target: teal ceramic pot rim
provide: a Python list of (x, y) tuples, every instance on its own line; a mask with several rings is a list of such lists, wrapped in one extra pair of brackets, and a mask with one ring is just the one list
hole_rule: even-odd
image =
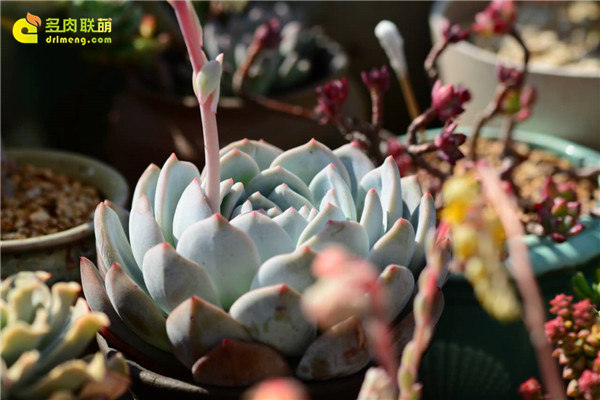
[[(96, 187), (100, 192), (101, 196), (120, 206), (124, 206), (129, 194), (129, 187), (124, 177), (115, 169), (104, 163), (87, 156), (64, 151), (45, 149), (7, 149), (5, 153), (17, 163), (26, 162), (36, 166), (47, 167)], [(5, 253), (21, 252), (44, 249), (71, 243), (93, 234), (93, 221), (85, 223), (60, 232), (33, 238), (0, 241), (0, 252)]]
[[(583, 232), (563, 243), (556, 243), (547, 237), (539, 237), (535, 235), (527, 235), (524, 239), (528, 246), (532, 265), (537, 276), (543, 275), (547, 273), (560, 270), (566, 267), (574, 267), (585, 263), (600, 256), (600, 218), (587, 216), (580, 220), (587, 227)], [(576, 167), (595, 166), (600, 165), (600, 153), (586, 147), (564, 139), (544, 134), (522, 130), (515, 130), (514, 137), (516, 141), (525, 143), (535, 148), (547, 151), (570, 160)], [(483, 129), (481, 133), (484, 137), (496, 138), (500, 135), (498, 128), (488, 127)], [(427, 129), (426, 134), (427, 139), (433, 139), (442, 129)], [(468, 135), (471, 129), (467, 127), (459, 127), (457, 131)], [(462, 275), (452, 274), (449, 280), (465, 280)]]

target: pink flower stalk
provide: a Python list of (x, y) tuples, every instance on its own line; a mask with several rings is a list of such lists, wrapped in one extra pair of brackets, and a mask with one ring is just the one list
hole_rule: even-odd
[(320, 117), (320, 123), (326, 123), (338, 120), (341, 115), (342, 107), (347, 100), (349, 88), (347, 80), (344, 76), (341, 80), (334, 80), (329, 82), (325, 85), (316, 89), (318, 96), (318, 103), (315, 109), (316, 114)]
[(455, 165), (456, 161), (464, 157), (464, 155), (459, 148), (466, 140), (466, 135), (459, 133), (453, 133), (457, 126), (456, 122), (445, 125), (440, 134), (434, 139), (434, 143), (437, 149), (437, 153), (439, 158), (450, 163), (450, 164)]
[(473, 23), (471, 28), (473, 32), (485, 35), (506, 34), (512, 31), (515, 23), (517, 14), (515, 4), (513, 0), (492, 0), (484, 11), (477, 13), (475, 17), (475, 23)]
[(313, 262), (312, 271), (318, 282), (306, 290), (302, 299), (302, 307), (305, 314), (323, 328), (327, 328), (352, 316), (362, 317), (373, 352), (390, 377), (394, 377), (396, 372), (396, 363), (392, 350), (392, 341), (387, 322), (387, 312), (385, 308), (386, 294), (377, 281), (378, 277), (377, 269), (366, 260), (353, 256), (341, 248), (331, 247), (318, 254)]
[(364, 84), (369, 90), (374, 90), (380, 93), (384, 93), (389, 89), (391, 80), (387, 65), (380, 68), (374, 68), (369, 71), (365, 71), (361, 72), (361, 77)]
[(463, 29), (460, 25), (456, 24), (452, 24), (449, 20), (445, 19), (442, 23), (441, 31), (444, 41), (448, 43), (457, 43), (466, 39), (469, 37), (470, 33), (469, 29)]
[[(218, 131), (216, 117), (216, 109), (219, 97), (220, 71), (212, 67), (213, 72), (206, 83), (202, 76), (205, 65), (209, 64), (203, 49), (202, 29), (198, 18), (190, 1), (179, 1), (171, 0), (169, 2), (175, 11), (179, 25), (183, 35), (190, 58), (194, 73), (194, 84), (200, 108), (202, 121), (205, 152), (206, 178), (205, 190), (207, 199), (213, 213), (219, 212), (220, 194), (220, 164)], [(207, 91), (207, 86), (211, 89)]]
[(243, 398), (246, 400), (309, 400), (308, 394), (301, 384), (297, 380), (286, 378), (275, 378), (257, 384), (246, 392)]
[(418, 381), (418, 373), (421, 360), (433, 334), (434, 322), (434, 307), (436, 298), (440, 292), (438, 284), (444, 273), (445, 264), (443, 255), (448, 247), (449, 239), (440, 234), (436, 243), (431, 246), (427, 258), (428, 264), (420, 274), (418, 282), (419, 287), (413, 303), (413, 310), (415, 321), (415, 329), (411, 340), (404, 348), (400, 367), (398, 371), (398, 382), (400, 389), (400, 400), (410, 400), (420, 398), (422, 386)]
[(439, 119), (444, 122), (457, 116), (464, 112), (463, 104), (467, 102), (471, 99), (471, 95), (468, 90), (460, 85), (456, 87), (452, 84), (442, 85), (441, 81), (437, 80), (434, 85), (431, 93), (432, 101), (432, 106), (436, 109)]
[(387, 154), (392, 156), (398, 167), (402, 176), (407, 176), (411, 169), (412, 169), (413, 163), (412, 157), (408, 154), (407, 149), (405, 145), (394, 138), (395, 139), (388, 139), (386, 143), (387, 147)]

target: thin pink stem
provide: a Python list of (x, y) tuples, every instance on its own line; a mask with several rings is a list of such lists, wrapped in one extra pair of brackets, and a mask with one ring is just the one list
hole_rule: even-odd
[(204, 133), (205, 160), (206, 170), (206, 184), (205, 188), (206, 196), (213, 213), (219, 212), (220, 206), (220, 165), (219, 150), (218, 131), (216, 118), (216, 114), (212, 112), (210, 108), (213, 100), (212, 98), (200, 106), (202, 122)]
[(546, 313), (540, 290), (531, 265), (528, 249), (523, 239), (525, 233), (518, 215), (518, 209), (515, 201), (507, 195), (496, 172), (489, 167), (481, 165), (478, 170), (482, 183), (484, 194), (497, 213), (506, 233), (508, 247), (512, 265), (511, 271), (522, 298), (524, 306), (524, 322), (530, 334), (530, 339), (534, 347), (542, 379), (551, 399), (556, 400), (566, 400), (565, 391), (561, 376), (556, 363), (552, 356), (552, 349), (545, 335), (544, 325)]
[[(211, 105), (214, 100), (213, 95), (203, 104), (201, 104), (199, 90), (196, 96), (200, 104), (200, 109), (203, 128), (203, 132), (205, 152), (206, 178), (205, 185), (206, 197), (213, 213), (219, 212), (220, 198), (220, 165), (218, 132), (216, 118), (216, 112), (211, 111)], [(173, 1), (169, 1), (175, 11), (179, 25), (183, 35), (193, 68), (194, 76), (201, 71), (207, 59), (203, 49), (202, 29), (199, 20), (191, 2), (189, 1)]]

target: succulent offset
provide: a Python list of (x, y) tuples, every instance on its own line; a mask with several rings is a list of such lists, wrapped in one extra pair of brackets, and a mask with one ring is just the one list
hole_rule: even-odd
[(98, 330), (108, 325), (108, 318), (102, 313), (90, 311), (82, 298), (76, 299), (80, 290), (79, 284), (72, 282), (58, 282), (50, 288), (44, 283), (50, 276), (47, 272), (21, 272), (1, 281), (1, 328), (0, 351), (2, 359), (2, 399), (44, 399), (51, 398), (72, 399), (95, 398), (114, 399), (124, 393), (129, 384), (127, 367), (122, 356), (117, 355), (106, 360), (100, 352), (87, 359), (77, 359), (93, 339)]
[[(170, 351), (191, 371), (197, 381), (208, 384), (243, 385), (266, 377), (291, 374), (291, 359), (297, 360), (296, 375), (304, 379), (328, 379), (357, 372), (368, 363), (369, 357), (359, 316), (341, 321), (321, 332), (304, 318), (300, 306), (303, 291), (315, 281), (310, 269), (315, 253), (332, 244), (342, 245), (360, 256), (366, 257), (380, 269), (379, 283), (390, 290), (391, 321), (398, 316), (413, 293), (415, 277), (426, 264), (423, 245), (427, 230), (435, 226), (435, 209), (432, 196), (422, 193), (415, 177), (402, 178), (391, 156), (377, 169), (354, 142), (333, 151), (315, 140), (285, 152), (265, 142), (244, 139), (221, 149), (220, 171), (221, 183), (220, 213), (213, 214), (204, 195), (202, 174), (194, 165), (171, 156), (162, 168), (151, 164), (140, 178), (134, 192), (131, 213), (125, 228), (116, 211), (102, 202), (98, 207), (94, 218), (98, 258), (98, 270), (87, 259), (81, 266), (84, 292), (92, 309), (103, 310), (111, 319), (111, 334), (146, 355), (159, 357)], [(251, 371), (240, 376), (238, 364), (252, 361)]]

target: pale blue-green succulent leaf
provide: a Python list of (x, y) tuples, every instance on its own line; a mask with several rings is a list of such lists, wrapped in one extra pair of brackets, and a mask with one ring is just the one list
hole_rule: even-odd
[(359, 371), (369, 363), (370, 358), (367, 338), (359, 318), (351, 317), (336, 324), (328, 329), (309, 346), (303, 355), (296, 370), (297, 377), (308, 380), (327, 380), (350, 375)]
[(232, 178), (236, 182), (240, 182), (246, 185), (260, 172), (258, 165), (249, 155), (235, 148), (220, 158), (220, 174), (221, 180)]
[(243, 139), (239, 141), (231, 143), (220, 150), (220, 155), (223, 156), (233, 149), (236, 148), (250, 156), (257, 164), (260, 170), (264, 170), (268, 168), (276, 157), (280, 155), (283, 151), (275, 146), (267, 143), (262, 140), (257, 141), (255, 140)]
[(149, 296), (133, 283), (123, 271), (120, 265), (116, 263), (107, 271), (105, 282), (107, 294), (114, 308), (125, 325), (148, 343), (163, 350), (169, 350), (165, 328), (165, 317), (162, 312), (155, 304)]
[(236, 207), (233, 211), (230, 218), (231, 220), (243, 214), (245, 214), (253, 211), (253, 206), (251, 201), (247, 199), (244, 203)]
[(321, 209), (315, 217), (309, 222), (304, 230), (300, 235), (297, 244), (300, 245), (307, 241), (322, 230), (329, 221), (343, 221), (346, 219), (344, 213), (339, 208), (329, 202), (323, 207)]
[(382, 270), (389, 264), (394, 264), (407, 265), (412, 258), (415, 246), (415, 234), (414, 229), (408, 220), (401, 218), (376, 242), (368, 256), (368, 259)]
[(230, 339), (248, 341), (252, 339), (244, 327), (225, 312), (216, 306), (197, 297), (191, 297), (183, 302), (170, 313), (166, 323), (167, 334), (175, 355), (183, 364), (190, 368), (202, 356), (224, 339)]
[(306, 206), (302, 206), (298, 211), (300, 215), (304, 217), (307, 221), (308, 223), (308, 218), (311, 211), (311, 208)]
[(268, 197), (272, 201), (281, 209), (286, 209), (290, 207), (294, 207), (299, 209), (305, 206), (309, 208), (312, 204), (308, 199), (291, 189), (287, 184), (283, 183), (275, 188)]
[[(234, 183), (233, 179), (229, 178), (231, 179), (227, 179), (220, 182), (220, 201), (222, 202), (224, 199), (230, 192), (234, 184)], [(202, 181), (202, 185), (201, 186), (204, 191), (205, 187), (206, 181)]]
[(391, 323), (402, 312), (408, 303), (415, 289), (415, 282), (413, 274), (408, 268), (392, 264), (387, 266), (378, 278), (378, 285), (383, 288), (384, 292), (387, 293), (387, 307), (388, 319)]
[(338, 206), (344, 213), (347, 219), (356, 221), (357, 217), (356, 213), (356, 209), (350, 189), (348, 185), (344, 180), (333, 163), (323, 169), (314, 177), (309, 186), (312, 193), (315, 204), (320, 204), (327, 194), (331, 193), (335, 200), (328, 199), (328, 202), (332, 202)]
[[(144, 256), (147, 250), (159, 243), (165, 240), (161, 230), (156, 221), (153, 215), (151, 206), (146, 195), (142, 194), (133, 206), (131, 213), (129, 230), (131, 245), (131, 249), (137, 265), (141, 267)], [(120, 262), (118, 259), (113, 262)]]
[(371, 171), (364, 176), (359, 185), (357, 203), (357, 209), (361, 211), (364, 207), (364, 200), (369, 189), (375, 189), (379, 195), (384, 213), (384, 230), (388, 231), (397, 220), (402, 217), (403, 207), (401, 184), (401, 180), (397, 164), (390, 155), (380, 167)]
[(126, 234), (127, 238), (129, 239), (128, 231), (129, 223), (130, 212), (126, 209), (117, 204), (114, 203), (109, 200), (105, 200), (104, 203), (116, 213)]
[(291, 172), (298, 177), (308, 186), (316, 174), (332, 162), (336, 167), (346, 183), (350, 186), (350, 179), (347, 171), (342, 163), (328, 147), (312, 138), (308, 143), (286, 151), (276, 158), (271, 165), (271, 167), (280, 166)]
[(200, 183), (198, 178), (194, 178), (183, 192), (177, 204), (173, 219), (173, 235), (176, 242), (188, 227), (195, 223), (211, 216), (213, 213), (206, 197), (201, 188)]
[(280, 215), (281, 215), (281, 210), (279, 209), (280, 208), (276, 206), (271, 208), (266, 211), (266, 215), (270, 218), (274, 218)]
[(279, 254), (291, 252), (295, 249), (295, 245), (285, 231), (275, 222), (269, 217), (258, 212), (254, 211), (249, 213), (240, 215), (231, 221), (231, 225), (239, 229), (248, 235), (256, 247), (259, 255), (260, 263), (262, 263), (270, 258)]
[(276, 166), (271, 168), (261, 171), (259, 175), (255, 176), (247, 186), (247, 192), (249, 193), (260, 192), (267, 196), (278, 186), (284, 183), (295, 192), (307, 199), (312, 203), (312, 195), (307, 185), (298, 177), (286, 169), (279, 166)]
[(132, 208), (136, 203), (139, 198), (143, 195), (145, 195), (150, 203), (152, 211), (154, 208), (154, 204), (157, 185), (159, 176), (161, 171), (159, 167), (154, 164), (150, 164), (142, 174), (139, 179), (137, 183), (133, 194), (132, 201)]
[(301, 246), (292, 253), (282, 254), (271, 258), (262, 264), (252, 283), (251, 290), (255, 289), (278, 284), (285, 284), (291, 288), (302, 294), (305, 288), (313, 284), (316, 280), (311, 271), (311, 266), (316, 254), (307, 246)]
[(98, 256), (99, 265), (101, 273), (105, 274), (114, 262), (121, 264), (129, 276), (140, 288), (145, 288), (143, 280), (142, 272), (135, 259), (131, 248), (117, 214), (103, 203), (100, 203), (95, 210), (94, 219), (94, 228), (96, 239), (96, 248)]
[[(423, 194), (417, 176), (414, 175), (410, 176), (401, 178), (402, 193), (402, 197), (405, 204), (407, 208), (409, 213), (407, 215), (403, 215), (405, 219), (409, 219), (412, 223), (412, 217), (420, 202)], [(412, 224), (414, 225), (416, 230), (416, 225)]]
[(82, 258), (80, 262), (80, 266), (82, 286), (85, 297), (91, 310), (103, 313), (107, 315), (110, 321), (109, 329), (111, 333), (136, 351), (154, 360), (164, 362), (168, 360), (172, 360), (172, 356), (168, 353), (153, 346), (142, 339), (129, 328), (124, 323), (116, 312), (106, 292), (102, 278), (93, 263), (86, 258)]
[(264, 196), (259, 192), (254, 192), (250, 197), (249, 195), (248, 199), (252, 204), (252, 210), (261, 210), (259, 209), (267, 210), (273, 207), (277, 206), (275, 203)]
[(282, 227), (291, 238), (293, 243), (297, 244), (300, 236), (306, 227), (308, 223), (305, 217), (304, 217), (293, 207), (291, 207), (286, 210), (280, 215), (273, 218), (274, 221)]
[(425, 193), (422, 197), (419, 205), (417, 209), (418, 213), (417, 223), (412, 225), (416, 225), (415, 244), (415, 250), (411, 260), (408, 266), (414, 273), (418, 273), (425, 265), (425, 244), (427, 237), (429, 231), (435, 229), (436, 223), (436, 211), (435, 202), (430, 193)]
[(143, 269), (144, 277), (148, 291), (153, 300), (168, 314), (183, 301), (193, 296), (199, 297), (213, 304), (220, 306), (218, 298), (207, 273), (197, 264), (183, 257), (166, 241), (148, 250), (143, 261)]
[(231, 306), (230, 313), (232, 317), (246, 327), (251, 336), (256, 340), (271, 346), (288, 356), (300, 356), (316, 336), (316, 327), (305, 319), (300, 304), (301, 295), (285, 285), (275, 285), (251, 291), (242, 296)]
[(360, 148), (357, 142), (353, 142), (346, 144), (333, 151), (336, 156), (338, 157), (345, 167), (349, 175), (350, 181), (350, 187), (353, 198), (356, 199), (358, 192), (358, 185), (361, 180), (367, 173), (375, 168), (375, 167), (369, 158)]
[(365, 229), (369, 238), (369, 248), (372, 248), (376, 241), (380, 238), (384, 231), (383, 216), (383, 210), (381, 205), (381, 201), (375, 189), (370, 189), (367, 193), (365, 197), (360, 223)]
[(173, 232), (173, 218), (177, 204), (183, 192), (194, 178), (199, 178), (200, 174), (197, 168), (194, 164), (187, 162), (178, 160), (173, 153), (166, 162), (160, 172), (157, 184), (155, 203), (155, 217), (157, 222), (163, 233), (165, 240), (173, 244), (175, 243)]
[(343, 245), (347, 250), (365, 258), (369, 252), (369, 239), (366, 230), (358, 223), (354, 221), (328, 221), (323, 229), (304, 243), (315, 251), (318, 252), (331, 245), (338, 244)]
[(243, 184), (237, 181), (231, 188), (228, 194), (224, 198), (221, 204), (221, 212), (224, 217), (230, 219), (233, 212), (233, 210), (245, 200), (246, 193)]
[(248, 235), (239, 229), (234, 227), (218, 213), (193, 225), (186, 230), (177, 245), (177, 252), (201, 266), (208, 274), (218, 295), (222, 306), (226, 309), (240, 296), (249, 289), (251, 282), (259, 267), (259, 257), (256, 247)]

